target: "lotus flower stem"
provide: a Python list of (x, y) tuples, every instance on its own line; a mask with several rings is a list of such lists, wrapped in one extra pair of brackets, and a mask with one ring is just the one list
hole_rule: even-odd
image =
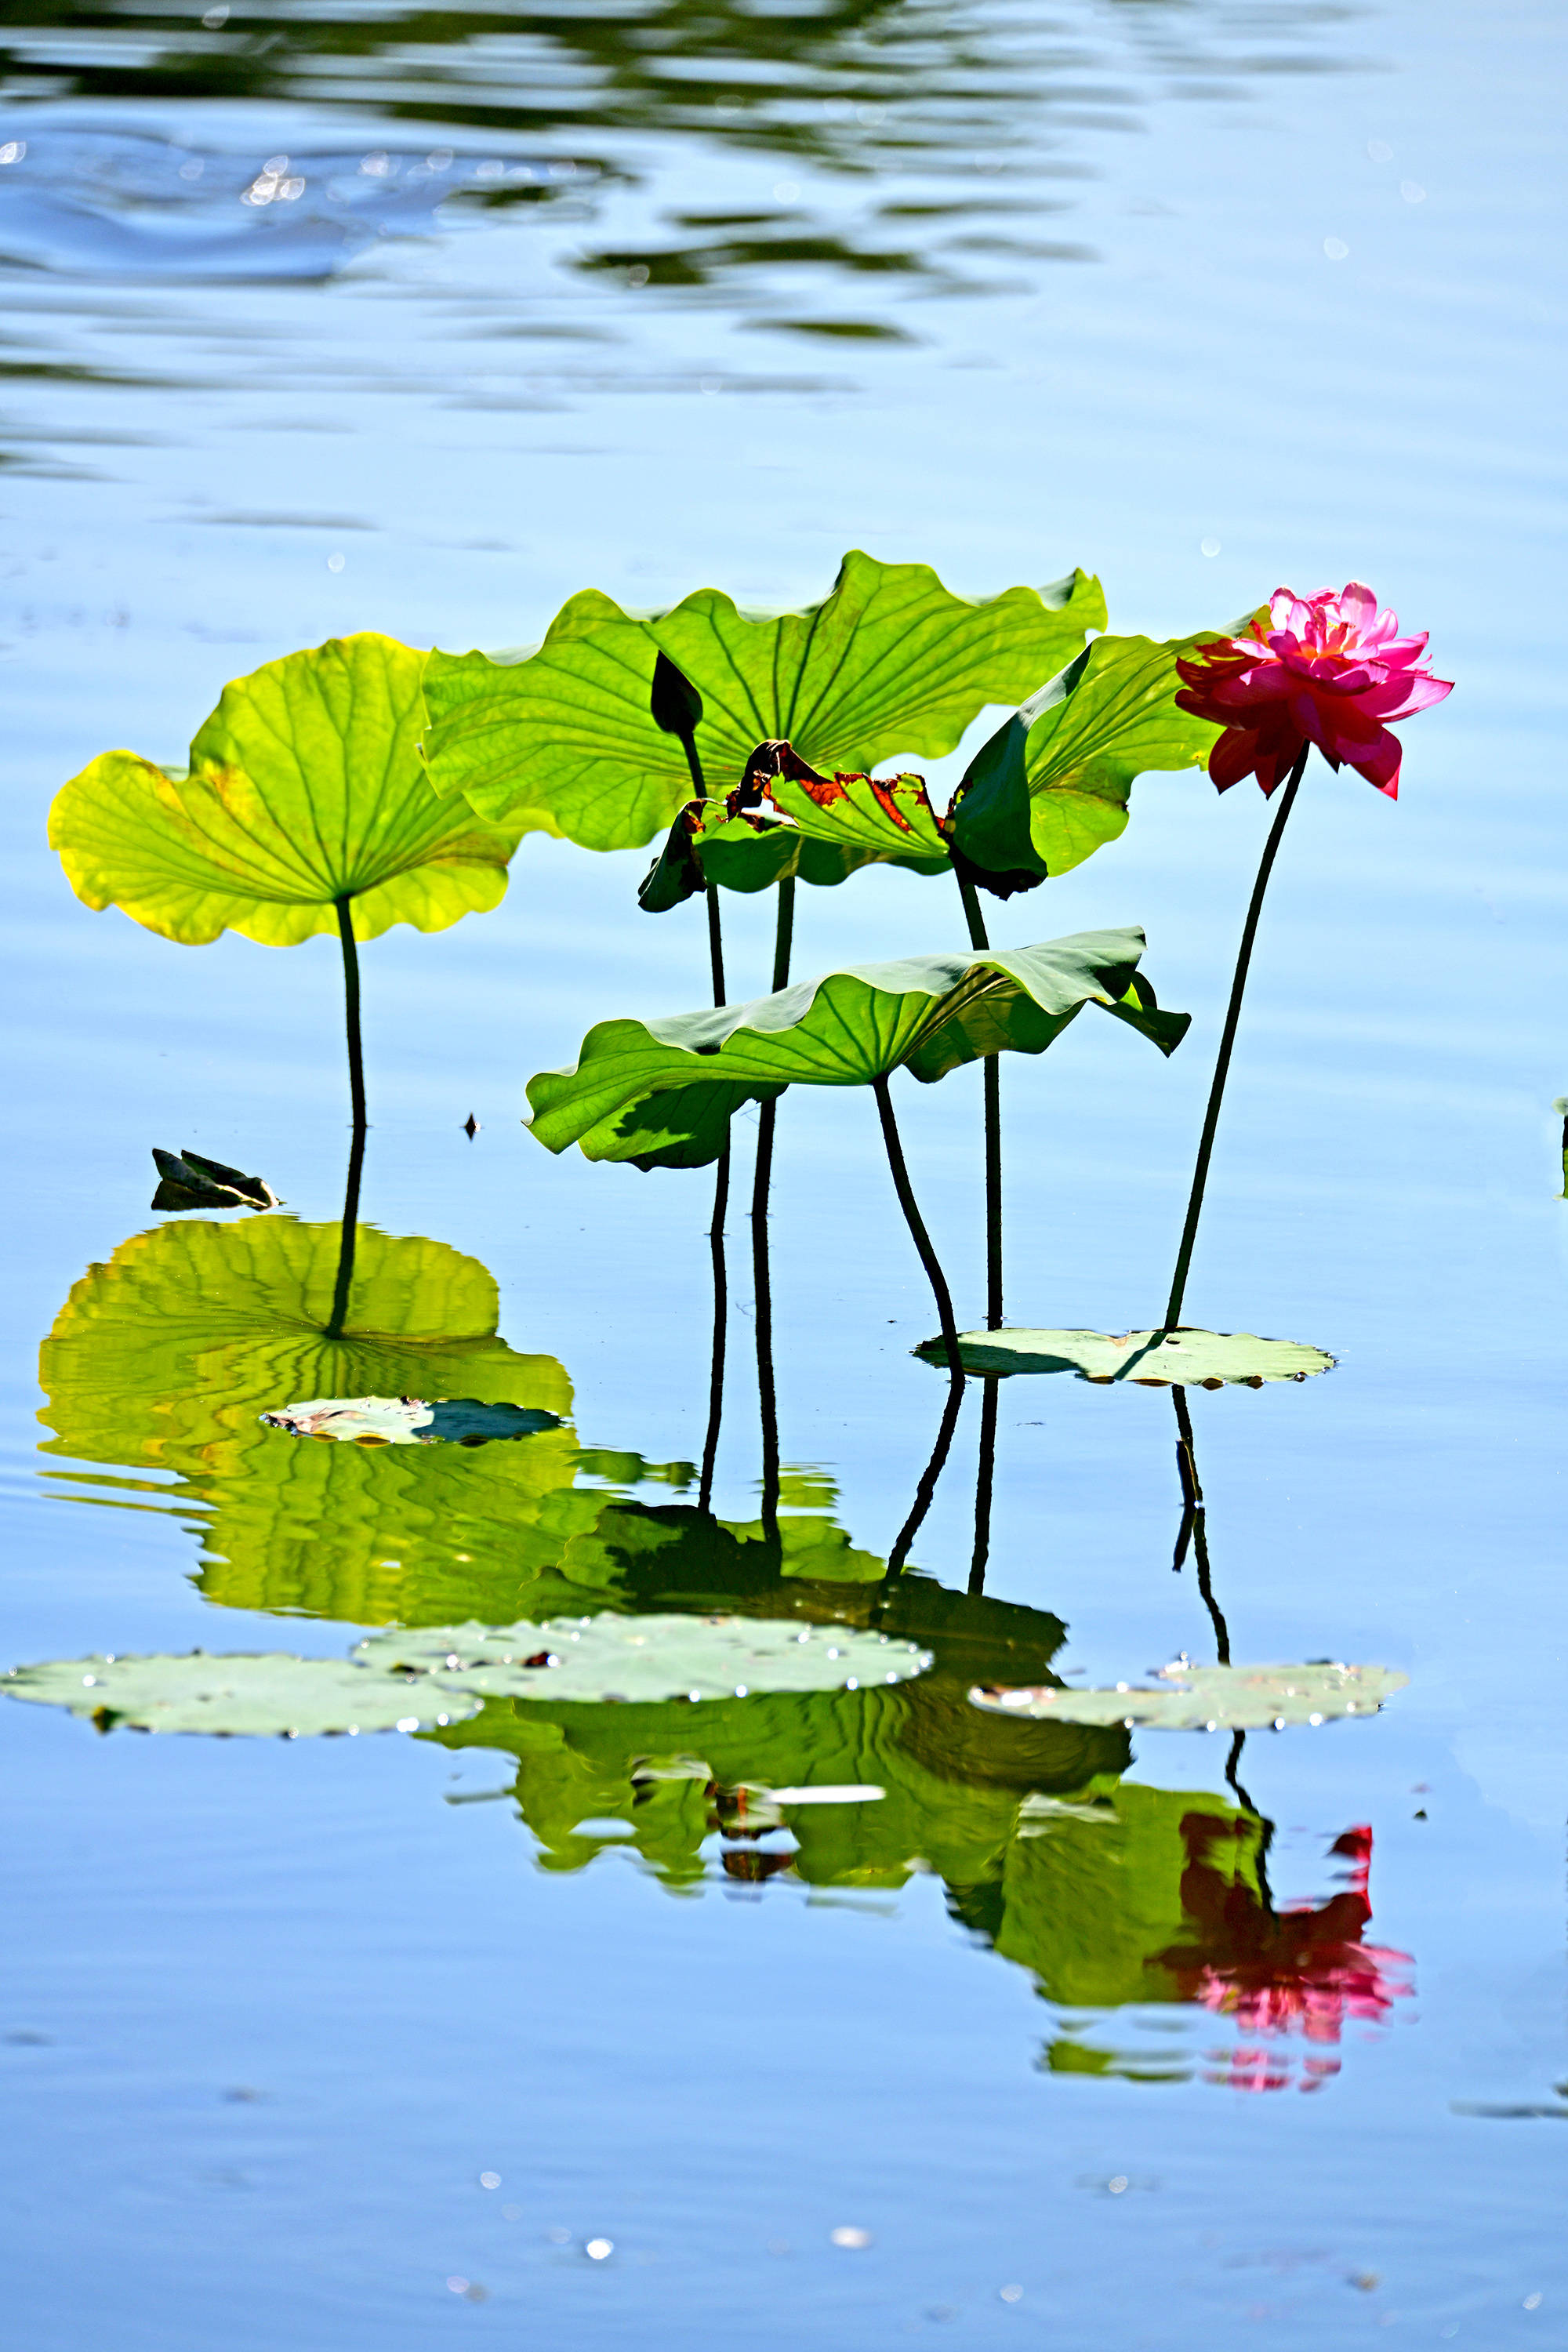
[(331, 1307), (324, 1336), (334, 1340), (342, 1337), (347, 1317), (355, 1256), (359, 1200), (366, 1137), (365, 1128), (363, 1123), (353, 1129), (341, 1228), (340, 1249)]
[(1231, 1664), (1228, 1628), (1212, 1591), (1205, 1507), (1197, 1474), (1191, 1421), (1184, 1391), (1180, 1385), (1172, 1388), (1179, 1432), (1177, 1455), (1184, 1493), (1184, 1520), (1174, 1566), (1179, 1569), (1184, 1553), (1186, 1538), (1190, 1535), (1194, 1556), (1199, 1591), (1215, 1630), (1217, 1663), (1224, 1667)]
[[(770, 1264), (767, 1223), (777, 1099), (771, 1099), (760, 1105), (757, 1150), (751, 1212), (755, 1299), (755, 1320), (763, 1463), (762, 1517), (764, 1528), (771, 1534), (776, 1528), (780, 1476), (780, 1460), (773, 1348)], [(793, 935), (795, 881), (790, 876), (778, 884), (772, 992), (777, 993), (787, 985)]]
[(1202, 1132), (1185, 1221), (1161, 1335), (1178, 1328), (1225, 1088), (1238, 1024), (1244, 992), (1265, 894), (1285, 827), (1296, 798), (1310, 746), (1303, 744), (1291, 771), (1264, 848), (1244, 927)]
[(360, 1135), (367, 1125), (361, 1035), (359, 965), (353, 925), (351, 897), (346, 895), (334, 900), (343, 960), (346, 1025), (353, 1122), (355, 1133)]

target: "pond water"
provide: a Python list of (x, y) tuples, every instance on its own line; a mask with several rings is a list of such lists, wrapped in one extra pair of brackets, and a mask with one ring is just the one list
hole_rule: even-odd
[[(916, 1639), (936, 1666), (900, 1688), (603, 1707), (519, 1700), (412, 1738), (137, 1739), (41, 1706), (0, 1706), (9, 1858), (0, 2039), (16, 2340), (123, 2347), (426, 2347), (462, 2336), (587, 2347), (877, 2346), (913, 2336), (1080, 2347), (1568, 2340), (1563, 1511), (1563, 895), (1556, 694), (1563, 21), (1539, 7), (870, 0), (773, 5), (60, 7), (7, 10), (0, 130), (9, 1170), (5, 1297), (5, 1664), (115, 1650), (346, 1652), (366, 1630), (562, 1609), (783, 1615)], [(1211, 1609), (1183, 1524), (1171, 1393), (1022, 1375), (1001, 1384), (988, 1562), (973, 1591), (978, 1391), (892, 1597), (881, 1578), (938, 1430), (943, 1382), (910, 1353), (932, 1319), (864, 1094), (795, 1090), (781, 1114), (770, 1225), (782, 1512), (763, 1521), (745, 1117), (729, 1216), (729, 1378), (711, 1514), (698, 1510), (711, 1344), (708, 1180), (549, 1159), (521, 1127), (524, 1079), (569, 1060), (591, 1020), (704, 1001), (701, 915), (636, 911), (645, 853), (597, 856), (531, 835), (500, 912), (429, 939), (398, 928), (363, 953), (370, 1105), (353, 1387), (315, 1385), (348, 1150), (336, 946), (184, 950), (74, 900), (43, 837), (53, 791), (112, 743), (174, 761), (227, 677), (351, 627), (456, 647), (523, 646), (584, 584), (648, 608), (710, 581), (756, 604), (819, 597), (851, 546), (931, 563), (966, 594), (1098, 570), (1116, 627), (1168, 635), (1229, 620), (1277, 584), (1371, 580), (1459, 685), (1409, 736), (1399, 804), (1318, 768), (1290, 830), (1267, 912), (1187, 1307), (1194, 1320), (1326, 1347), (1324, 1378), (1192, 1396)], [(1194, 775), (1144, 778), (1123, 840), (993, 919), (1006, 943), (1140, 921), (1162, 1000), (1195, 1016), (1169, 1065), (1096, 1020), (1005, 1074), (1010, 1320), (1126, 1331), (1160, 1311), (1264, 807)], [(1237, 1662), (1351, 1658), (1409, 1675), (1377, 1720), (1223, 1736), (1008, 1721), (968, 1704), (974, 1681), (1118, 1683), (1225, 1639)], [(464, 1394), (558, 1423), (480, 1449), (302, 1445), (257, 1416), (307, 1397), (414, 1389), (433, 1347)], [(984, 1310), (976, 1073), (897, 1096), (921, 1202), (970, 1324)], [(881, 867), (799, 902), (795, 971), (963, 943), (952, 889)], [(287, 1204), (267, 1217), (152, 1214), (153, 1145), (261, 1170)], [(727, 904), (732, 986), (767, 986), (766, 907)]]

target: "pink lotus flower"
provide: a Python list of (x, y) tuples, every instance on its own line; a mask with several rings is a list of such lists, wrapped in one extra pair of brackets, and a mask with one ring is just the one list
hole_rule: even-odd
[(1452, 688), (1420, 666), (1428, 635), (1400, 638), (1394, 614), (1378, 611), (1371, 590), (1352, 582), (1338, 595), (1327, 589), (1306, 600), (1281, 587), (1272, 597), (1267, 622), (1255, 619), (1244, 637), (1215, 640), (1176, 666), (1186, 688), (1173, 698), (1180, 708), (1226, 729), (1210, 755), (1209, 773), (1220, 791), (1254, 773), (1267, 797), (1285, 780), (1307, 743), (1315, 743), (1332, 767), (1349, 764), (1390, 797), (1396, 798), (1402, 746), (1388, 726), (1444, 698)]

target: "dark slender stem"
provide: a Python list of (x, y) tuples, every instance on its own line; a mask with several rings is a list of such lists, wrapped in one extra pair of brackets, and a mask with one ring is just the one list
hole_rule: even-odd
[[(762, 1444), (762, 1517), (765, 1532), (776, 1532), (780, 1476), (780, 1456), (773, 1361), (768, 1216), (777, 1099), (770, 1099), (761, 1104), (752, 1208), (756, 1339)], [(772, 986), (775, 993), (787, 985), (793, 935), (795, 880), (791, 876), (778, 884)]]
[(761, 1106), (752, 1212), (752, 1237), (755, 1308), (755, 1328), (762, 1444), (762, 1518), (766, 1533), (776, 1529), (780, 1471), (776, 1396), (773, 1354), (773, 1333), (767, 1207), (773, 1143), (775, 1103), (771, 1100)]
[(353, 1129), (341, 1229), (339, 1258), (331, 1307), (324, 1336), (335, 1339), (342, 1336), (346, 1322), (354, 1265), (359, 1202), (366, 1135), (363, 1123)]
[(986, 1378), (983, 1382), (982, 1412), (975, 1503), (974, 1541), (967, 1589), (972, 1595), (983, 1593), (990, 1545), (990, 1524), (993, 1495), (999, 1383), (995, 1378)]
[(727, 1003), (719, 889), (715, 883), (709, 882), (705, 892), (713, 1002), (716, 1007)]
[(353, 1123), (355, 1133), (362, 1133), (366, 1124), (366, 1112), (361, 1035), (360, 983), (357, 947), (353, 935), (351, 898), (343, 895), (335, 901), (344, 973), (345, 1014)]
[[(986, 1056), (983, 1072), (986, 1217), (986, 1328), (999, 1329), (1003, 1321), (1003, 1283), (1002, 1176), (999, 1055)], [(959, 875), (959, 886), (972, 945), (977, 950), (985, 950), (990, 944), (975, 887), (967, 876)]]
[(872, 1082), (895, 1191), (935, 1299), (950, 1370), (955, 1381), (963, 1380), (956, 1324), (950, 1290), (912, 1191), (891, 1102), (888, 1077), (884, 1073)]
[(1176, 1385), (1172, 1388), (1178, 1426), (1176, 1461), (1183, 1496), (1184, 1511), (1173, 1560), (1173, 1571), (1181, 1572), (1194, 1531), (1196, 1517), (1205, 1507), (1201, 1486), (1198, 1482), (1190, 1418), (1183, 1387)]
[(727, 1276), (725, 1248), (725, 1227), (730, 1180), (730, 1152), (727, 1146), (718, 1160), (710, 1237), (714, 1309), (709, 1415), (700, 1475), (699, 1507), (704, 1513), (710, 1509), (722, 1411), (727, 1333)]
[(934, 1448), (919, 1484), (913, 1507), (889, 1553), (885, 1578), (893, 1579), (902, 1571), (913, 1539), (927, 1514), (950, 1449), (964, 1394), (964, 1381), (961, 1372), (952, 1380)]
[(1164, 1332), (1179, 1328), (1186, 1281), (1194, 1250), (1210, 1162), (1253, 948), (1267, 887), (1285, 826), (1299, 790), (1310, 745), (1304, 745), (1290, 773), (1263, 852), (1245, 923), (1202, 1132), (1188, 1206), (1163, 1328)]

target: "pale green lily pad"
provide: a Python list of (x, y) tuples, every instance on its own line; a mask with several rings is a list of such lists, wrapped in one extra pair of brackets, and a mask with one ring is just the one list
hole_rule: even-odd
[(458, 1723), (479, 1712), (479, 1696), (384, 1667), (375, 1671), (352, 1662), (275, 1654), (211, 1656), (196, 1650), (187, 1655), (98, 1656), (19, 1667), (0, 1678), (0, 1690), (15, 1697), (61, 1706), (109, 1730), (118, 1725), (150, 1731), (287, 1736), (418, 1729)]
[(189, 770), (181, 774), (123, 750), (103, 753), (58, 793), (49, 814), (49, 837), (79, 897), (97, 910), (113, 904), (140, 924), (184, 944), (207, 944), (227, 928), (266, 945), (288, 945), (338, 929), (337, 900), (350, 900), (355, 939), (367, 941), (399, 921), (432, 932), (500, 903), (522, 824), (498, 825), (479, 818), (463, 800), (441, 801), (430, 785), (418, 757), (423, 656), (390, 639), (367, 633), (291, 655), (230, 684), (191, 744)]
[(1168, 1055), (1184, 1034), (1190, 1016), (1163, 1012), (1137, 967), (1145, 942), (1141, 929), (1128, 929), (1076, 935), (1026, 948), (906, 958), (894, 962), (838, 970), (753, 1002), (660, 1019), (605, 1021), (588, 1031), (574, 1069), (537, 1074), (527, 1087), (534, 1137), (555, 1153), (578, 1141), (586, 1157), (651, 1167), (706, 1165), (724, 1148), (730, 1118), (745, 1099), (767, 1100), (787, 1084), (864, 1086), (902, 1066), (929, 1084), (968, 1062), (1005, 1049), (1039, 1055), (1090, 1002), (1138, 1030)]
[[(1125, 1381), (1146, 1386), (1259, 1387), (1268, 1381), (1300, 1381), (1334, 1367), (1334, 1357), (1307, 1344), (1262, 1338), (1249, 1333), (1222, 1334), (1184, 1326), (1160, 1341), (1155, 1330), (1136, 1331), (1115, 1337), (1088, 1330), (1026, 1328), (969, 1331), (959, 1334), (960, 1357), (966, 1372), (988, 1375), (1071, 1372), (1100, 1385)], [(926, 1361), (945, 1365), (945, 1346), (940, 1336), (921, 1343), (914, 1352)]]
[(374, 1634), (357, 1645), (353, 1655), (369, 1665), (421, 1669), (447, 1689), (488, 1696), (589, 1702), (723, 1699), (754, 1693), (868, 1688), (901, 1683), (924, 1672), (932, 1655), (914, 1643), (837, 1626), (804, 1626), (797, 1621), (678, 1615), (603, 1615), (493, 1628), (477, 1624)]
[(457, 1444), (475, 1445), (496, 1440), (513, 1440), (563, 1426), (559, 1416), (547, 1411), (468, 1398), (432, 1402), (412, 1397), (368, 1397), (309, 1401), (260, 1414), (261, 1423), (297, 1437), (318, 1438), (363, 1445)]
[(1113, 1689), (1074, 1689), (1037, 1686), (971, 1688), (969, 1698), (979, 1708), (1022, 1717), (1091, 1726), (1118, 1725), (1178, 1730), (1237, 1730), (1305, 1725), (1377, 1713), (1388, 1696), (1408, 1685), (1406, 1674), (1378, 1666), (1318, 1663), (1300, 1665), (1197, 1666), (1180, 1661), (1162, 1669), (1153, 1685), (1120, 1684)]

